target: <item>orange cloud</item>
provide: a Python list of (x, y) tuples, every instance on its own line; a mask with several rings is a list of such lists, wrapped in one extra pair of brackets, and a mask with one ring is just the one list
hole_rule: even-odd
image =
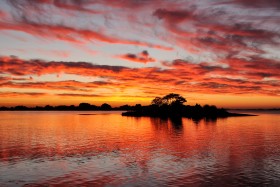
[[(19, 59), (7, 57), (0, 57), (0, 65), (2, 72), (8, 75), (21, 75), (28, 76), (48, 74), (56, 74), (62, 72), (69, 74), (73, 74), (81, 76), (92, 76), (105, 77), (108, 79), (103, 82), (94, 82), (84, 83), (76, 81), (44, 82), (14, 82), (10, 80), (2, 80), (1, 87), (20, 88), (33, 88), (57, 90), (67, 90), (71, 91), (87, 92), (102, 88), (110, 90), (114, 92), (118, 90), (121, 92), (125, 90), (136, 90), (144, 95), (147, 93), (155, 93), (160, 89), (162, 93), (170, 92), (170, 88), (175, 91), (198, 93), (226, 93), (245, 94), (252, 93), (268, 95), (276, 95), (279, 90), (279, 86), (280, 74), (277, 70), (279, 69), (279, 63), (271, 61), (266, 61), (266, 66), (262, 68), (257, 61), (235, 61), (232, 59), (228, 59), (228, 67), (214, 66), (207, 63), (194, 64), (183, 60), (176, 60), (171, 63), (164, 63), (167, 69), (153, 68), (131, 68), (120, 66), (95, 65), (87, 62), (57, 62), (51, 61), (47, 62), (38, 60), (27, 61)], [(238, 76), (243, 78), (233, 78)]]
[(64, 93), (62, 94), (56, 94), (57, 96), (70, 97), (102, 97), (102, 95), (92, 94), (76, 94), (68, 93)]
[(31, 92), (0, 92), (0, 96), (3, 97), (9, 97), (7, 98), (12, 97), (18, 97), (27, 96), (38, 97), (43, 96), (48, 94), (43, 93)]

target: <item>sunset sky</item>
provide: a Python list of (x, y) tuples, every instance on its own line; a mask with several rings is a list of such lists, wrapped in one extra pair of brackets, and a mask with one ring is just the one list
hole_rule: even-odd
[(100, 105), (105, 102), (115, 106), (126, 104), (133, 105), (137, 103), (148, 104), (155, 96), (163, 96), (171, 92), (180, 94), (188, 100), (187, 104), (213, 104), (220, 107), (233, 108), (267, 108), (280, 107), (280, 0), (203, 0), (199, 1), (189, 0), (0, 0), (0, 106), (11, 106), (20, 105), (35, 106), (70, 104), (77, 105), (82, 102)]

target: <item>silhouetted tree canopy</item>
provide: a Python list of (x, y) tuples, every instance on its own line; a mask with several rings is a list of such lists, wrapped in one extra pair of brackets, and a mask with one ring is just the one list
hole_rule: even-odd
[(173, 105), (182, 105), (186, 102), (188, 101), (185, 98), (178, 94), (172, 93), (171, 93), (167, 95), (161, 98), (162, 97), (156, 97), (156, 98), (152, 100), (152, 104), (159, 106), (166, 105), (170, 106)]
[(111, 110), (112, 108), (109, 104), (105, 103), (101, 105), (101, 109), (104, 110)]
[(156, 97), (156, 98), (152, 100), (152, 104), (159, 106), (163, 105), (162, 98), (160, 97)]
[(80, 109), (88, 109), (92, 106), (88, 103), (80, 103), (79, 106)]

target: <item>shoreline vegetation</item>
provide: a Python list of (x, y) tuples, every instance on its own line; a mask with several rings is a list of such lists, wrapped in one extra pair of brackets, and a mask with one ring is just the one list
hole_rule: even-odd
[(105, 103), (100, 106), (92, 105), (88, 103), (80, 103), (78, 106), (72, 105), (67, 106), (67, 105), (52, 106), (50, 105), (43, 106), (29, 107), (21, 105), (20, 105), (13, 107), (0, 107), (0, 111), (116, 111), (114, 110), (118, 111), (131, 110), (132, 108), (131, 106), (127, 105), (122, 106), (113, 108), (110, 104)]
[[(125, 105), (118, 107), (111, 107), (109, 104), (105, 103), (100, 106), (92, 105), (88, 103), (80, 103), (79, 106), (70, 105), (70, 106), (63, 105), (57, 106), (52, 106), (48, 105), (44, 106), (29, 107), (21, 105), (13, 107), (0, 107), (0, 111), (127, 111), (122, 113), (122, 116), (141, 117), (147, 117), (176, 118), (183, 117), (196, 119), (207, 118), (211, 119), (220, 118), (232, 117), (245, 116), (256, 116), (251, 114), (231, 113), (226, 110), (227, 109), (219, 108), (213, 105), (206, 105), (202, 106), (198, 104), (194, 106), (186, 105), (183, 104), (188, 101), (183, 97), (178, 94), (171, 93), (163, 97), (157, 97), (151, 101), (151, 105), (145, 106), (140, 105), (142, 104), (136, 104), (135, 106)], [(83, 115), (90, 115), (88, 114), (80, 114)]]

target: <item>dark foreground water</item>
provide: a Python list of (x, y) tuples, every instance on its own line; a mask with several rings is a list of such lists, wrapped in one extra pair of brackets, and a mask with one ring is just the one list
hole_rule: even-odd
[(250, 117), (236, 117), (211, 121), (194, 121), (186, 119), (172, 121), (146, 117), (141, 118), (123, 117), (117, 112), (113, 113), (99, 112), (85, 112), (96, 115), (78, 115), (82, 112), (0, 112), (0, 186), (148, 186), (254, 186), (258, 185), (269, 186), (280, 186), (280, 113), (258, 113), (260, 116)]

